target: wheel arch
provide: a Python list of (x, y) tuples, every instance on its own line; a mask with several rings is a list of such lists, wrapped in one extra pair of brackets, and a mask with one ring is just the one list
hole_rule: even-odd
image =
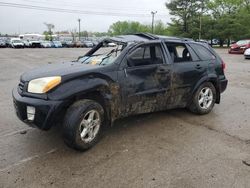
[(89, 90), (79, 93), (72, 94), (67, 100), (67, 101), (64, 106), (64, 108), (61, 113), (61, 117), (64, 117), (66, 113), (68, 108), (76, 102), (80, 100), (87, 99), (92, 100), (97, 102), (102, 106), (104, 110), (105, 120), (106, 125), (111, 125), (112, 123), (111, 101), (112, 98), (111, 95), (109, 88), (104, 86), (100, 86), (100, 87), (93, 88)]
[(208, 82), (212, 83), (215, 88), (216, 92), (216, 98), (215, 103), (219, 104), (220, 102), (220, 92), (219, 83), (218, 79), (216, 75), (208, 75), (208, 76), (201, 78), (197, 83), (194, 88), (192, 92), (191, 98), (194, 95), (197, 90), (203, 83)]

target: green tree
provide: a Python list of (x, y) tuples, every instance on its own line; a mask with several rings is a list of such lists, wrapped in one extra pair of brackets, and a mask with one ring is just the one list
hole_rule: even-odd
[(222, 46), (226, 40), (229, 46), (231, 40), (236, 40), (244, 38), (250, 37), (250, 25), (247, 23), (250, 18), (250, 0), (201, 0), (197, 1), (189, 0), (191, 1), (177, 0), (172, 0), (165, 5), (169, 10), (171, 15), (173, 15), (172, 21), (169, 25), (168, 31), (173, 35), (188, 37), (195, 39), (199, 39), (201, 35), (203, 39), (211, 39), (216, 38), (220, 40), (220, 45)]
[[(154, 28), (154, 33), (158, 35), (169, 35), (170, 34), (168, 30), (167, 25), (165, 24), (161, 21), (156, 21)], [(151, 29), (149, 27), (151, 26), (148, 26), (148, 29)]]
[(44, 25), (46, 25), (47, 29), (49, 30), (45, 32), (45, 39), (48, 40), (52, 41), (53, 37), (52, 38), (53, 33), (52, 29), (56, 28), (55, 27), (54, 24), (48, 23), (45, 22)]
[(214, 20), (214, 28), (213, 28), (216, 34), (216, 36), (219, 40), (220, 42), (220, 46), (223, 46), (224, 41), (227, 41), (227, 46), (229, 46), (232, 39), (235, 39), (242, 35), (246, 32), (246, 28), (245, 27), (242, 23), (240, 14), (242, 8), (243, 8), (242, 4), (244, 3), (243, 0), (211, 0), (207, 5), (212, 14), (211, 15)]
[[(139, 33), (150, 33), (151, 31), (151, 25), (142, 24), (138, 22), (130, 21), (122, 21), (124, 22), (118, 21), (110, 26), (108, 34), (113, 36), (116, 35), (121, 35)], [(168, 35), (169, 33), (167, 26), (161, 21), (156, 21), (154, 27), (154, 33), (158, 35)]]
[[(171, 18), (172, 23), (169, 24), (170, 28), (170, 31), (174, 32), (174, 34), (180, 35), (186, 37), (191, 37), (190, 32), (193, 28), (194, 30), (193, 24), (196, 25), (197, 19), (198, 17), (199, 19), (200, 14), (204, 12), (204, 8), (207, 1), (205, 0), (188, 0), (190, 1), (184, 0), (171, 0), (170, 2), (166, 3), (167, 10), (168, 8), (170, 12), (170, 16), (171, 15), (175, 17)], [(196, 28), (197, 30), (197, 25)]]
[(110, 26), (109, 29), (108, 33), (113, 36), (116, 35), (132, 34), (142, 32), (150, 32), (151, 30), (149, 26), (138, 23), (140, 22), (128, 21), (118, 21)]

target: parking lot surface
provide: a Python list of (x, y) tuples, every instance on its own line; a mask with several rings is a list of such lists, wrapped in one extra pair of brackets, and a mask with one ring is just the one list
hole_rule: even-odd
[(229, 81), (228, 89), (222, 96), (221, 104), (216, 106), (210, 114), (202, 116), (195, 115), (184, 109), (180, 109), (136, 116), (116, 121), (115, 125), (107, 131), (102, 140), (91, 150), (81, 153), (68, 148), (64, 144), (61, 138), (60, 124), (48, 132), (44, 132), (37, 129), (30, 128), (18, 120), (14, 112), (11, 93), (12, 88), (18, 84), (20, 75), (24, 72), (46, 64), (72, 60), (85, 53), (86, 49), (64, 49), (0, 49), (0, 183), (0, 187), (102, 187), (203, 187), (217, 187), (221, 188), (236, 187), (249, 187), (250, 183), (250, 72), (250, 60), (244, 60), (243, 55), (228, 55), (226, 49), (216, 50), (227, 64), (226, 75)]

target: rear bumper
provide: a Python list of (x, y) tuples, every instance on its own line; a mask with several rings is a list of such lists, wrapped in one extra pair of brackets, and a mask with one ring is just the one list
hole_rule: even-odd
[[(14, 88), (12, 93), (13, 97), (13, 101), (16, 112), (16, 114), (21, 121), (32, 127), (36, 127), (43, 130), (47, 130), (50, 129), (53, 124), (55, 124), (58, 119), (58, 117), (61, 112), (63, 108), (63, 102), (61, 101), (54, 101), (39, 99), (32, 98), (28, 97), (24, 97), (19, 94), (16, 88)], [(27, 117), (27, 106), (31, 106), (35, 108), (35, 117), (33, 121), (29, 121)]]
[(220, 93), (223, 93), (226, 89), (228, 84), (228, 80), (226, 79), (222, 79), (224, 80), (220, 80)]

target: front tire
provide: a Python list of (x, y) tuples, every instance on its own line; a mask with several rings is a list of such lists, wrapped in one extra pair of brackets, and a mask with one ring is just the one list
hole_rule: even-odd
[(65, 143), (70, 147), (82, 151), (86, 150), (94, 146), (99, 140), (103, 131), (104, 123), (104, 111), (102, 106), (98, 103), (92, 100), (85, 99), (78, 101), (71, 106), (67, 111), (64, 122), (63, 129), (63, 136)]
[(193, 96), (192, 101), (189, 107), (189, 110), (194, 113), (201, 115), (207, 114), (210, 113), (214, 106), (216, 98), (216, 90), (213, 84), (209, 82), (205, 82), (207, 83), (203, 83), (197, 90)]

